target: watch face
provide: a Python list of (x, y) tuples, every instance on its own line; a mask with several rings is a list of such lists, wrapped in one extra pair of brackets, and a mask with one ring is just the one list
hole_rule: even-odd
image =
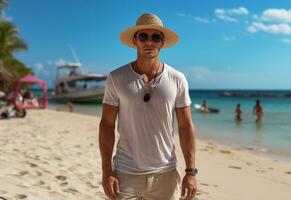
[(194, 176), (198, 173), (198, 169), (196, 168), (192, 169), (194, 168), (189, 168), (184, 170), (186, 171), (184, 172), (189, 173), (193, 176)]

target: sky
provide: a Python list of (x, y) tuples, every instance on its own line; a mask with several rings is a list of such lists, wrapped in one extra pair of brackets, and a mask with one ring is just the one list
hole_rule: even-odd
[(290, 69), (291, 65), (291, 0), (271, 0), (265, 1), (243, 0), (117, 0), (24, 0), (10, 0), (3, 15), (7, 19), (13, 22), (19, 29), (21, 37), (27, 42), (29, 50), (14, 55), (31, 68), (38, 77), (47, 80), (49, 87), (53, 86), (57, 65), (66, 62), (74, 62), (75, 60), (70, 50), (70, 45), (74, 49), (85, 71), (105, 74), (136, 59), (136, 50), (123, 45), (119, 40), (119, 34), (128, 27), (134, 26), (137, 18), (144, 13), (154, 13), (158, 15), (166, 26), (179, 34), (180, 40), (176, 45), (168, 49), (161, 50), (160, 59), (185, 74), (191, 89), (291, 89)]

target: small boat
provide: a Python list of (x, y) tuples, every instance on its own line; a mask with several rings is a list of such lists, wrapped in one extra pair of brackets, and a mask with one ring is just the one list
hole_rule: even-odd
[(97, 103), (102, 101), (104, 95), (105, 85), (104, 87), (107, 76), (102, 74), (84, 73), (81, 67), (81, 64), (77, 63), (67, 63), (59, 66), (58, 65), (56, 79), (54, 83), (54, 91), (51, 97), (51, 99), (56, 101), (65, 102), (69, 101), (82, 103), (83, 102), (93, 102)]
[(197, 111), (203, 113), (219, 113), (219, 109), (215, 108), (211, 108), (209, 106), (208, 109), (205, 109), (202, 105), (198, 104), (195, 104), (194, 106)]

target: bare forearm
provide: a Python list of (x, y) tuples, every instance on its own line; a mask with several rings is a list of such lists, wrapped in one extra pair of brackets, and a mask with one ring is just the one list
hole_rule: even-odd
[(188, 126), (184, 127), (179, 127), (179, 135), (181, 148), (184, 156), (186, 167), (187, 168), (195, 168), (195, 162), (196, 144), (196, 139), (195, 130), (193, 124), (189, 124)]
[(99, 147), (101, 155), (102, 161), (102, 166), (103, 176), (108, 176), (112, 174), (112, 161), (111, 163), (112, 158), (113, 148), (114, 148), (115, 136), (114, 132), (115, 128), (114, 126), (109, 126), (104, 123), (101, 120), (100, 124), (99, 133)]

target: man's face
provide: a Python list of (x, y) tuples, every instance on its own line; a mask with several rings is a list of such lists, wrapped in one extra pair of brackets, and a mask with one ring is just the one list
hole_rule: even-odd
[(160, 50), (164, 44), (164, 37), (160, 31), (153, 29), (143, 29), (145, 30), (140, 30), (133, 39), (133, 41), (137, 48), (138, 55), (142, 57), (143, 58), (154, 58), (158, 56)]

